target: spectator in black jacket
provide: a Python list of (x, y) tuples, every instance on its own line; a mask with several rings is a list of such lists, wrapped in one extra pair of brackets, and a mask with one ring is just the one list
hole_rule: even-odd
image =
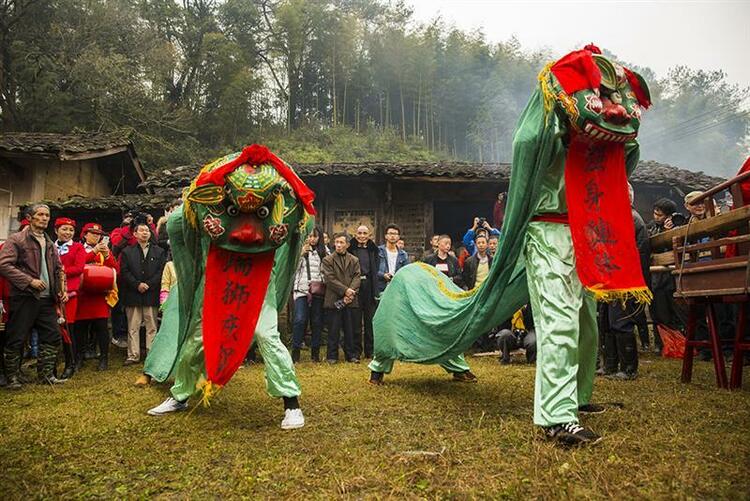
[(492, 261), (492, 257), (488, 252), (488, 237), (484, 234), (478, 234), (475, 240), (476, 253), (465, 260), (462, 275), (464, 286), (468, 291), (479, 285), (487, 278)]
[(163, 270), (166, 262), (166, 254), (163, 249), (151, 241), (151, 231), (148, 224), (137, 224), (134, 233), (137, 241), (136, 245), (126, 247), (122, 251), (120, 257), (120, 268), (122, 287), (120, 294), (120, 299), (125, 307), (128, 323), (128, 352), (124, 365), (130, 365), (136, 363), (140, 360), (140, 331), (141, 321), (146, 325), (146, 350), (150, 349), (152, 342), (157, 330), (156, 320), (159, 303), (160, 284)]
[(360, 225), (357, 229), (356, 236), (350, 240), (348, 252), (358, 258), (361, 272), (361, 283), (357, 297), (359, 308), (352, 309), (352, 317), (354, 337), (353, 344), (354, 354), (358, 360), (362, 355), (363, 339), (363, 324), (364, 326), (364, 357), (371, 360), (373, 351), (373, 329), (372, 322), (377, 304), (376, 299), (380, 293), (378, 274), (379, 266), (379, 253), (377, 245), (373, 242), (369, 228), (365, 225)]
[(433, 266), (446, 275), (460, 288), (463, 284), (460, 267), (457, 258), (450, 254), (452, 242), (451, 237), (447, 235), (440, 235), (438, 239), (438, 244), (437, 251), (429, 256), (423, 261), (427, 264)]
[[(636, 378), (638, 369), (638, 354), (634, 330), (638, 321), (638, 317), (644, 307), (638, 304), (632, 297), (623, 304), (619, 302), (613, 302), (608, 305), (607, 315), (608, 319), (604, 345), (605, 357), (604, 372), (615, 379), (626, 380)], [(631, 207), (635, 228), (635, 238), (639, 253), (642, 273), (644, 277), (645, 283), (649, 284), (650, 248), (649, 235), (641, 216)], [(633, 201), (633, 188), (629, 185), (631, 205)]]
[[(653, 300), (649, 307), (650, 314), (655, 326), (660, 324), (676, 329), (682, 329), (684, 325), (684, 314), (674, 301), (674, 293), (676, 289), (675, 279), (669, 272), (652, 274), (650, 278), (650, 285), (653, 295)], [(680, 214), (677, 215), (678, 225), (672, 219), (673, 215), (677, 213), (678, 209), (675, 202), (666, 198), (662, 198), (653, 203), (653, 220), (648, 223), (647, 227), (650, 237), (673, 228), (684, 222), (686, 218)], [(661, 352), (662, 348), (662, 340), (655, 329), (654, 342), (656, 351)]]

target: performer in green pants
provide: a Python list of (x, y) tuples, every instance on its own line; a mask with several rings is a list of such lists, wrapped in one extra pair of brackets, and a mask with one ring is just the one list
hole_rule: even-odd
[(179, 315), (168, 314), (146, 363), (146, 373), (161, 381), (173, 374), (175, 379), (170, 398), (147, 412), (151, 415), (161, 415), (186, 409), (188, 399), (200, 390), (206, 403), (229, 380), (242, 362), (251, 343), (256, 342), (263, 356), (268, 394), (284, 400), (285, 416), (281, 424), (285, 430), (304, 426), (304, 419), (298, 400), (300, 388), (289, 353), (280, 340), (278, 329), (278, 312), (287, 302), (300, 253), (301, 243), (314, 222), (313, 194), (290, 168), (263, 146), (253, 145), (236, 154), (225, 157), (205, 166), (184, 195), (185, 204), (173, 213), (167, 223), (179, 286)]
[(650, 105), (648, 87), (638, 74), (606, 58), (595, 46), (588, 46), (546, 66), (539, 76), (539, 87), (532, 96), (516, 127), (509, 197), (499, 247), (488, 276), (479, 288), (462, 292), (448, 280), (416, 264), (402, 268), (383, 294), (374, 321), (375, 350), (370, 381), (380, 382), (394, 360), (440, 365), (464, 352), (478, 336), (507, 319), (522, 305), (531, 302), (537, 335), (537, 365), (534, 422), (544, 428), (546, 436), (564, 444), (595, 443), (601, 437), (579, 424), (579, 413), (603, 412), (603, 407), (591, 403), (597, 346), (596, 301), (624, 300), (630, 297), (645, 303), (651, 298), (642, 276), (628, 198), (627, 175), (638, 162), (637, 134), (642, 110)]

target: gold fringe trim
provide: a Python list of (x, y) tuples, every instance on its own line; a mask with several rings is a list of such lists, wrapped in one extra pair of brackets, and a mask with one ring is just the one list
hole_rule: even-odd
[(183, 191), (182, 199), (183, 201), (183, 214), (190, 225), (194, 228), (198, 229), (197, 215), (193, 203), (190, 199), (190, 195), (196, 188), (196, 184), (198, 179), (203, 173), (208, 172), (232, 160), (226, 157), (222, 157), (203, 166), (198, 174), (193, 179), (189, 187)]
[(594, 296), (597, 301), (606, 302), (620, 301), (621, 303), (625, 303), (628, 299), (633, 298), (637, 303), (644, 304), (651, 304), (653, 298), (653, 294), (647, 287), (623, 289), (613, 289), (607, 290), (595, 287), (593, 288), (587, 288)]
[(218, 394), (222, 390), (223, 386), (216, 384), (209, 380), (203, 380), (198, 383), (197, 387), (202, 393), (200, 399), (200, 403), (205, 407), (209, 407), (211, 402), (209, 401)]
[(436, 268), (425, 263), (419, 262), (418, 265), (425, 270), (435, 278), (438, 288), (442, 294), (451, 299), (457, 300), (473, 296), (479, 289), (478, 285), (469, 291), (456, 292), (450, 289), (445, 284), (440, 278), (441, 272), (436, 269)]
[(550, 87), (548, 80), (552, 65), (555, 63), (550, 61), (538, 75), (538, 79), (543, 97), (545, 116), (553, 110), (556, 99), (556, 96)]

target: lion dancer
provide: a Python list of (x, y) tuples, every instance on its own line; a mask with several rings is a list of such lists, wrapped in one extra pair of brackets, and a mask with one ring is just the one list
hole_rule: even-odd
[(596, 301), (650, 301), (650, 293), (642, 276), (627, 188), (627, 175), (638, 162), (637, 136), (642, 109), (650, 105), (647, 85), (639, 75), (604, 57), (596, 47), (589, 46), (548, 65), (539, 76), (539, 85), (519, 120), (514, 137), (512, 173), (501, 241), (486, 280), (477, 288), (464, 292), (431, 268), (417, 264), (402, 268), (382, 295), (375, 319), (375, 360), (383, 367), (392, 360), (439, 365), (461, 354), (484, 332), (504, 321), (530, 299), (537, 335), (537, 365), (534, 420), (549, 438), (566, 445), (596, 443), (601, 437), (579, 424), (579, 414), (602, 412), (602, 407), (591, 403), (597, 346)]
[(632, 237), (634, 230), (630, 215), (626, 174), (634, 168), (638, 159), (638, 148), (635, 142), (641, 108), (650, 105), (645, 82), (630, 71), (602, 56), (596, 47), (588, 46), (583, 50), (572, 53), (545, 69), (540, 76), (543, 107), (558, 106), (568, 115), (556, 138), (546, 144), (540, 144), (540, 137), (530, 122), (536, 119), (528, 108), (519, 125), (514, 142), (515, 153), (523, 155), (531, 148), (538, 152), (552, 147), (549, 166), (542, 176), (537, 204), (527, 231), (524, 251), (530, 300), (538, 335), (538, 350), (534, 403), (534, 423), (544, 427), (547, 437), (569, 445), (597, 443), (601, 437), (579, 424), (578, 413), (602, 413), (605, 407), (591, 403), (597, 354), (598, 337), (596, 300), (623, 301), (631, 297), (641, 302), (649, 302), (650, 295), (641, 272), (639, 257)]
[[(304, 416), (297, 400), (301, 392), (290, 354), (281, 341), (278, 330), (278, 311), (286, 304), (304, 237), (314, 221), (313, 194), (289, 167), (263, 146), (251, 145), (238, 154), (227, 156), (205, 167), (185, 195), (185, 202), (169, 219), (167, 225), (179, 283), (179, 326), (176, 330), (162, 327), (145, 365), (158, 382), (173, 374), (175, 380), (170, 396), (160, 405), (149, 410), (148, 414), (156, 416), (186, 409), (191, 395), (201, 390), (205, 402), (229, 380), (242, 362), (251, 342), (255, 342), (263, 355), (267, 390), (270, 396), (283, 399), (285, 414), (280, 426), (285, 430), (304, 427)], [(177, 336), (177, 342), (159, 342), (159, 336)]]

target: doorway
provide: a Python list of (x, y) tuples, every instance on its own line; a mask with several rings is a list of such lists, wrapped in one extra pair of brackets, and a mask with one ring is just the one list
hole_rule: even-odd
[(433, 225), (435, 234), (446, 234), (451, 236), (454, 249), (461, 244), (464, 235), (468, 229), (472, 226), (474, 217), (486, 218), (492, 225), (492, 216), (494, 204), (493, 199), (488, 201), (434, 202), (433, 209)]

